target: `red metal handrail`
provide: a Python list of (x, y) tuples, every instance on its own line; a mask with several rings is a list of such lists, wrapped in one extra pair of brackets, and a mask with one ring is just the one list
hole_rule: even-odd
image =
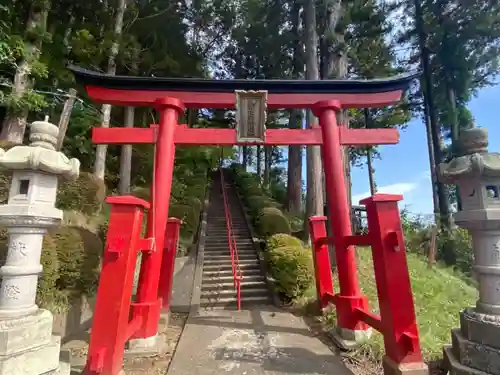
[(224, 174), (222, 169), (220, 169), (220, 173), (221, 187), (223, 198), (228, 240), (228, 244), (231, 256), (232, 268), (232, 272), (234, 280), (233, 284), (237, 294), (237, 307), (239, 311), (241, 308), (241, 283), (242, 275), (240, 267), (237, 246), (233, 231), (232, 219), (228, 200), (226, 187), (224, 178)]

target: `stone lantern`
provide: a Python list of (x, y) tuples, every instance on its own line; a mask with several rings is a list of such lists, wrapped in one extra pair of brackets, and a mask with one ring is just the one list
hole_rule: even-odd
[(33, 375), (69, 373), (69, 366), (63, 370), (59, 365), (60, 338), (52, 335), (53, 316), (49, 311), (40, 309), (35, 303), (38, 279), (43, 270), (40, 263), (43, 239), (47, 229), (60, 223), (63, 212), (55, 207), (58, 182), (59, 177), (78, 178), (80, 164), (77, 159), (69, 159), (63, 154), (55, 150), (59, 128), (50, 123), (43, 121), (31, 123), (30, 146), (16, 146), (6, 151), (0, 149), (0, 167), (13, 172), (7, 205), (0, 206), (0, 225), (6, 228), (8, 233), (8, 251), (5, 263), (0, 269), (1, 284), (0, 291), (0, 375), (15, 374)]
[(471, 235), (474, 258), (474, 270), (479, 286), (479, 299), (474, 308), (466, 308), (461, 314), (461, 328), (452, 331), (452, 346), (444, 349), (445, 358), (451, 375), (478, 374), (489, 374), (500, 375), (500, 153), (489, 153), (487, 149), (488, 145), (487, 129), (474, 128), (463, 131), (459, 140), (461, 154), (447, 163), (441, 164), (439, 169), (440, 179), (443, 183), (458, 185), (463, 209), (454, 215), (455, 223), (460, 227), (467, 229)]

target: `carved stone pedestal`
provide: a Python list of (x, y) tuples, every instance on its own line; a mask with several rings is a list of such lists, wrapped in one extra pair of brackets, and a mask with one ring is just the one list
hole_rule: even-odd
[(461, 313), (461, 328), (452, 331), (452, 345), (444, 347), (444, 354), (445, 364), (451, 375), (500, 375), (500, 318), (485, 314), (478, 313), (473, 309), (467, 309)]
[(55, 374), (66, 375), (70, 375), (70, 368), (69, 364), (59, 362), (60, 344), (60, 338), (56, 336), (52, 336), (53, 315), (47, 310), (39, 309), (36, 313), (19, 318), (0, 320), (0, 375), (50, 375)]

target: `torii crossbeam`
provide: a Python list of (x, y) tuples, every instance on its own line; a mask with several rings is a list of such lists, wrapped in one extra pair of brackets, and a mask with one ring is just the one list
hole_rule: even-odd
[[(146, 128), (94, 128), (92, 138), (95, 144), (156, 144), (154, 180), (151, 185), (152, 190), (147, 235), (155, 249), (143, 254), (136, 301), (141, 319), (133, 320), (135, 325), (123, 327), (131, 336), (149, 338), (156, 335), (162, 301), (158, 294), (165, 230), (167, 222), (176, 145), (321, 145), (329, 213), (334, 220), (330, 220), (335, 248), (340, 291), (336, 296), (338, 324), (344, 334), (356, 337), (356, 333), (369, 328), (360, 319), (356, 311), (367, 308), (367, 297), (361, 294), (358, 284), (354, 248), (346, 239), (352, 237), (352, 232), (341, 152), (343, 146), (360, 146), (397, 143), (400, 137), (396, 129), (349, 129), (337, 124), (336, 113), (343, 109), (387, 106), (398, 102), (418, 73), (412, 73), (386, 79), (364, 80), (326, 80), (316, 81), (294, 80), (216, 80), (192, 78), (168, 78), (113, 76), (72, 67), (77, 80), (84, 84), (90, 98), (96, 102), (124, 106), (138, 106), (153, 107), (159, 112), (159, 123)], [(207, 108), (236, 109), (236, 129), (190, 128), (177, 122), (185, 108)], [(268, 109), (290, 108), (312, 109), (320, 124), (310, 129), (265, 129), (266, 115)], [(98, 363), (102, 368), (119, 369), (119, 356), (105, 357)], [(91, 337), (88, 366), (94, 365), (103, 349), (95, 346)], [(95, 314), (108, 314), (99, 310), (99, 291)], [(93, 327), (92, 334), (99, 334), (104, 327)], [(167, 281), (170, 286), (173, 275), (169, 275)], [(115, 370), (109, 370), (111, 375), (115, 375)], [(168, 307), (168, 300), (162, 304)]]

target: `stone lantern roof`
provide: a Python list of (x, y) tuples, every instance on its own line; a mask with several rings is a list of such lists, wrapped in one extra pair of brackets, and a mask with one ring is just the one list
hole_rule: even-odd
[(442, 182), (448, 184), (452, 184), (465, 178), (494, 177), (500, 177), (500, 153), (488, 153), (488, 134), (487, 129), (481, 128), (473, 128), (462, 131), (459, 141), (459, 146), (460, 154), (447, 163), (443, 163), (439, 165), (439, 175)]
[(56, 151), (55, 147), (57, 143), (58, 127), (46, 121), (36, 121), (31, 124), (30, 138), (30, 146), (22, 145), (16, 146), (6, 151), (0, 148), (0, 166), (10, 170), (32, 170), (60, 176), (69, 179), (75, 179), (79, 177), (80, 162), (77, 158), (68, 159), (62, 152)]

